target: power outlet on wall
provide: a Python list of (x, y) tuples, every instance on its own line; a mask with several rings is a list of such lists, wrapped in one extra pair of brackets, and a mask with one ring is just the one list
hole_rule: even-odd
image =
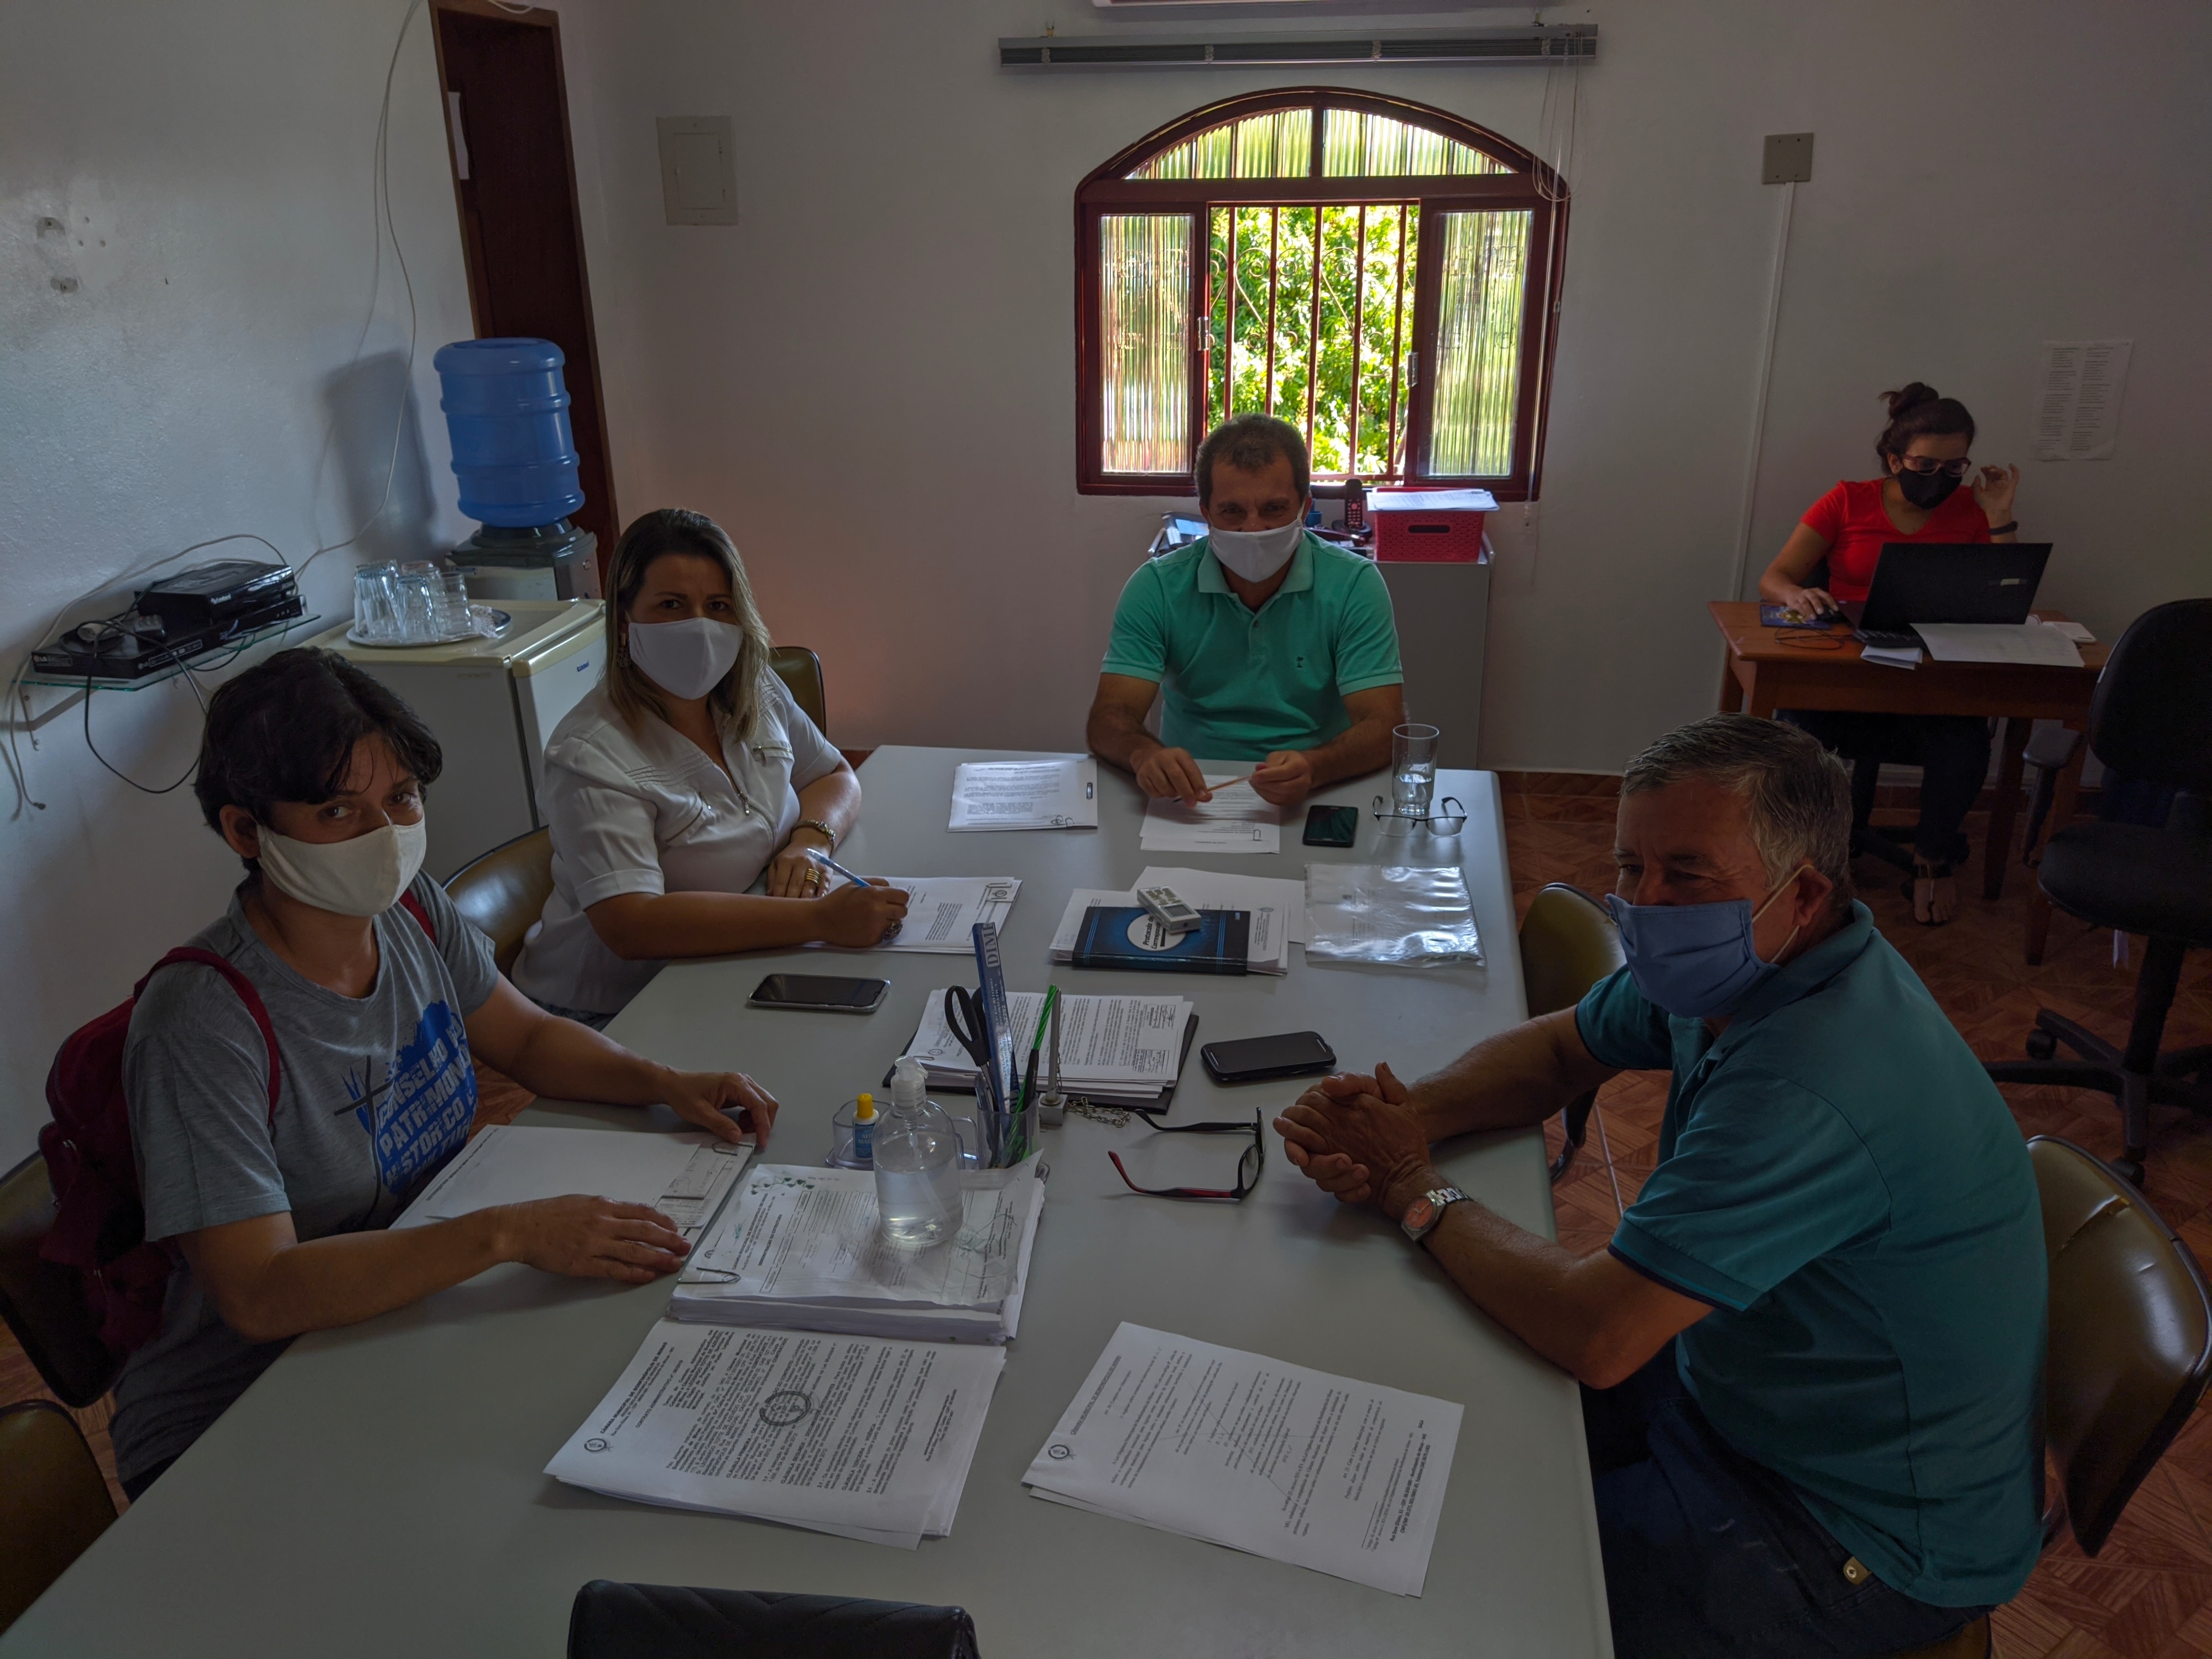
[(1770, 185), (1809, 181), (1811, 178), (1814, 134), (1802, 133), (1766, 135), (1764, 141), (1762, 184)]

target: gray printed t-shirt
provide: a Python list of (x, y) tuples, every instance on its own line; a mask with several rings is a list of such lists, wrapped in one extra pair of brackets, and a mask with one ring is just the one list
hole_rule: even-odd
[[(374, 921), (380, 960), (375, 988), (365, 998), (348, 998), (307, 981), (259, 939), (234, 894), (226, 916), (191, 941), (233, 962), (258, 990), (276, 1033), (282, 1086), (270, 1131), (266, 1044), (241, 999), (214, 969), (181, 964), (155, 974), (133, 1012), (124, 1056), (124, 1079), (150, 1240), (287, 1211), (301, 1241), (389, 1225), (422, 1175), (466, 1139), (477, 1094), (464, 1019), (489, 1000), (499, 981), (488, 941), (460, 916), (436, 882), (419, 876), (410, 890), (431, 920), (436, 942), (398, 905)], [(159, 1335), (131, 1358), (118, 1382), (112, 1435), (119, 1477), (129, 1480), (180, 1454), (282, 1352), (285, 1343), (251, 1344), (228, 1327), (182, 1262), (169, 1279)]]

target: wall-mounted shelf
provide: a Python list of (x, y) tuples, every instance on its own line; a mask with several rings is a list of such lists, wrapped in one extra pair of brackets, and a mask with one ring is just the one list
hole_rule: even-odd
[[(246, 650), (292, 632), (312, 628), (324, 620), (319, 614), (306, 614), (260, 627), (184, 661), (139, 678), (128, 679), (52, 674), (31, 670), (21, 680), (24, 708), (15, 712), (24, 728), (33, 732), (71, 708), (89, 692), (135, 692), (175, 679), (186, 672), (228, 665)], [(28, 708), (30, 689), (35, 687), (73, 694), (33, 713)]]

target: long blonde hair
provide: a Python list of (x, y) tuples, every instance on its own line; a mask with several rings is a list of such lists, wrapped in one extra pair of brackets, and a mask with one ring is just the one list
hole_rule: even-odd
[(627, 526), (611, 556), (608, 568), (610, 648), (604, 680), (611, 703), (633, 731), (639, 730), (645, 714), (667, 719), (659, 689), (639, 669), (630, 656), (628, 635), (629, 613), (641, 591), (650, 564), (663, 555), (679, 554), (709, 558), (720, 566), (730, 581), (737, 627), (744, 637), (738, 661), (708, 696), (718, 724), (730, 738), (750, 744), (759, 737), (763, 678), (769, 671), (772, 639), (757, 609), (741, 559), (726, 532), (705, 515), (679, 508), (663, 508), (643, 514)]

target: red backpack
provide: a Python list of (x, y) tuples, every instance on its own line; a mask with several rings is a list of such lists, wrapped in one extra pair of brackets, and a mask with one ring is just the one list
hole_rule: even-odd
[[(57, 1052), (45, 1089), (53, 1121), (41, 1128), (39, 1141), (58, 1207), (55, 1223), (39, 1247), (41, 1258), (75, 1273), (90, 1323), (118, 1365), (158, 1334), (167, 1281), (181, 1255), (173, 1241), (149, 1242), (123, 1080), (123, 1056), (134, 1006), (155, 973), (172, 964), (190, 963), (212, 968), (229, 983), (254, 1021), (266, 1045), (269, 1069), (267, 1111), (271, 1133), (281, 1091), (281, 1058), (276, 1034), (265, 1006), (250, 981), (227, 957), (189, 945), (171, 951), (137, 983), (131, 998), (71, 1033)], [(428, 915), (410, 891), (399, 902), (435, 941)]]

